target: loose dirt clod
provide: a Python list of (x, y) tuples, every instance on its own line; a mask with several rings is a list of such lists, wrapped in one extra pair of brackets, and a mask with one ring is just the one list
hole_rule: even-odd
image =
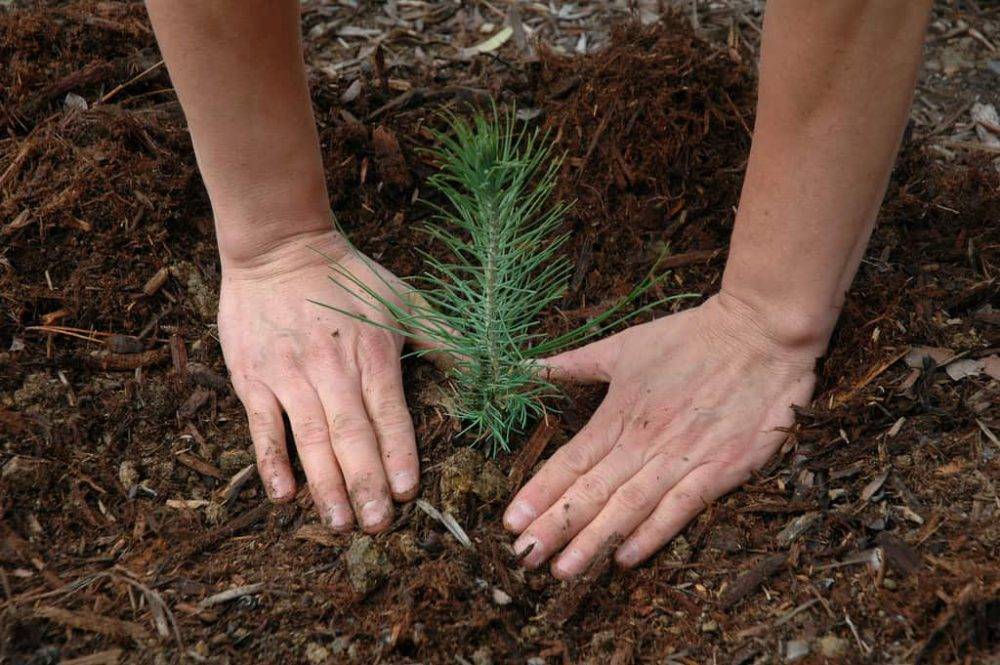
[(344, 556), (350, 582), (354, 590), (361, 595), (367, 595), (393, 571), (383, 547), (370, 536), (362, 535), (354, 538), (349, 549), (345, 552)]

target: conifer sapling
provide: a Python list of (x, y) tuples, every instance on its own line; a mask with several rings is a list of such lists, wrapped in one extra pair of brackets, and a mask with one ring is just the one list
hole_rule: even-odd
[[(404, 287), (384, 282), (399, 301), (384, 297), (334, 261), (331, 281), (371, 307), (389, 311), (394, 324), (388, 326), (352, 312), (324, 305), (344, 314), (422, 342), (435, 352), (446, 354), (454, 394), (452, 415), (466, 425), (465, 431), (489, 446), (492, 455), (507, 449), (512, 436), (544, 413), (544, 399), (559, 392), (541, 372), (540, 360), (602, 332), (622, 321), (619, 313), (665, 276), (652, 272), (615, 305), (576, 329), (547, 340), (537, 329), (542, 314), (564, 295), (571, 275), (571, 263), (558, 252), (569, 236), (558, 231), (569, 204), (549, 201), (562, 160), (553, 156), (545, 134), (518, 127), (513, 111), (500, 116), (495, 110), (492, 119), (479, 114), (470, 122), (448, 115), (449, 133), (434, 133), (439, 147), (430, 151), (441, 168), (427, 183), (444, 197), (444, 205), (430, 204), (437, 214), (422, 228), (448, 251), (443, 259), (420, 250), (428, 268), (424, 274), (404, 281)], [(683, 294), (645, 305), (631, 316), (670, 300), (694, 295)]]

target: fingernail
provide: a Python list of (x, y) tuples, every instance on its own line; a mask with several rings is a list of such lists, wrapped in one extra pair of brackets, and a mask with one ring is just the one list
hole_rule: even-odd
[(574, 577), (583, 571), (585, 563), (583, 553), (579, 550), (575, 548), (569, 548), (559, 558), (555, 565), (557, 576), (564, 578)]
[(524, 534), (515, 541), (513, 549), (521, 564), (527, 567), (535, 567), (541, 562), (542, 558), (541, 544), (539, 540), (530, 534)]
[(504, 525), (510, 530), (518, 533), (524, 530), (538, 516), (530, 505), (522, 501), (515, 501), (508, 509), (504, 516)]
[(343, 504), (336, 504), (328, 510), (328, 524), (330, 528), (336, 531), (344, 531), (350, 528), (352, 521), (352, 513), (349, 507)]
[(417, 483), (417, 479), (414, 473), (408, 470), (404, 470), (394, 474), (390, 480), (393, 491), (397, 494), (404, 495), (409, 494), (415, 487)]
[(385, 520), (387, 513), (385, 502), (377, 499), (373, 499), (364, 504), (361, 508), (360, 517), (362, 524), (366, 527), (374, 527), (379, 525)]
[(269, 496), (273, 501), (282, 501), (288, 499), (293, 491), (291, 485), (286, 478), (277, 477), (271, 480), (272, 481), (268, 484)]
[(632, 541), (627, 541), (620, 546), (617, 551), (615, 557), (619, 564), (626, 566), (633, 566), (638, 563), (639, 555), (638, 546)]

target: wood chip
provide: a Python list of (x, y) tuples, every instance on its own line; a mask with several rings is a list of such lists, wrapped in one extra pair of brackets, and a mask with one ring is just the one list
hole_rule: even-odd
[(200, 363), (190, 362), (187, 365), (187, 373), (196, 384), (222, 392), (228, 392), (231, 388), (229, 381), (223, 376)]
[(105, 338), (105, 346), (109, 352), (119, 354), (135, 354), (143, 352), (146, 346), (143, 340), (129, 335), (113, 334)]
[(245, 467), (235, 474), (232, 477), (227, 484), (219, 493), (222, 503), (227, 504), (237, 497), (245, 486), (254, 476), (255, 464), (250, 464)]
[(574, 616), (580, 608), (584, 601), (598, 584), (601, 577), (611, 568), (614, 553), (623, 540), (621, 536), (615, 535), (608, 539), (600, 549), (588, 568), (585, 572), (572, 579), (563, 589), (550, 600), (543, 615), (548, 622), (557, 625), (561, 625)]
[(88, 655), (70, 659), (61, 660), (59, 665), (118, 665), (122, 653), (122, 649), (111, 649), (93, 653)]
[(945, 364), (955, 356), (955, 353), (950, 349), (939, 347), (918, 346), (910, 349), (905, 355), (904, 359), (907, 365), (914, 369), (923, 369), (926, 358), (933, 360), (935, 365), (940, 366)]
[(182, 420), (188, 419), (194, 416), (196, 412), (204, 406), (209, 400), (214, 393), (210, 390), (199, 386), (180, 407), (177, 412), (177, 417)]
[(335, 547), (342, 544), (342, 538), (339, 538), (330, 528), (318, 523), (303, 524), (294, 534), (294, 539), (309, 541), (327, 547)]
[(720, 600), (722, 605), (727, 608), (733, 606), (759, 587), (768, 579), (785, 567), (789, 556), (785, 554), (777, 554), (762, 559), (755, 567), (744, 573), (724, 592)]
[(880, 532), (874, 541), (883, 550), (885, 557), (893, 568), (905, 577), (915, 574), (922, 568), (921, 557), (905, 543), (897, 537), (886, 532)]
[(161, 268), (148, 279), (142, 290), (143, 294), (148, 297), (154, 295), (166, 282), (169, 276), (169, 268), (165, 266)]
[(792, 520), (777, 534), (776, 541), (781, 547), (788, 547), (796, 540), (813, 526), (820, 521), (822, 514), (817, 511), (813, 511), (802, 515)]
[(874, 477), (862, 490), (860, 497), (860, 501), (863, 503), (869, 501), (882, 486), (888, 477), (891, 469), (887, 468)]
[(491, 37), (471, 47), (465, 48), (460, 51), (460, 57), (465, 58), (470, 58), (481, 54), (490, 53), (497, 50), (511, 38), (513, 34), (513, 27), (506, 26)]
[(963, 379), (981, 374), (985, 367), (984, 359), (970, 359), (966, 358), (949, 364), (945, 368), (947, 375), (954, 381), (958, 381)]
[(221, 480), (226, 480), (226, 476), (216, 467), (193, 454), (185, 451), (175, 453), (176, 459), (186, 466), (204, 475)]
[(139, 624), (89, 612), (77, 612), (50, 606), (42, 606), (34, 609), (34, 615), (65, 626), (87, 632), (99, 634), (118, 639), (130, 638), (138, 642), (144, 642), (152, 640), (152, 635)]
[(512, 466), (509, 476), (511, 492), (515, 492), (520, 488), (528, 474), (534, 467), (542, 453), (556, 433), (558, 429), (549, 419), (543, 418), (533, 432)]

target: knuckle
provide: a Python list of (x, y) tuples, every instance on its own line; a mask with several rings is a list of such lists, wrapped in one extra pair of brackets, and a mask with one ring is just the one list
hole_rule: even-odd
[(576, 492), (582, 501), (591, 504), (602, 505), (606, 503), (611, 496), (611, 492), (607, 480), (601, 476), (597, 475), (591, 475), (580, 479)]
[(295, 432), (297, 445), (301, 448), (311, 448), (329, 445), (329, 438), (327, 429), (325, 423), (318, 419), (310, 418), (300, 422)]
[(262, 409), (251, 406), (246, 408), (249, 429), (252, 438), (261, 437), (265, 437), (272, 434), (275, 429), (277, 424), (273, 415), (269, 409)]
[(587, 447), (578, 443), (565, 445), (556, 454), (558, 463), (566, 470), (577, 476), (582, 475), (590, 469), (591, 465), (591, 457)]
[(400, 403), (400, 399), (391, 395), (383, 395), (375, 398), (374, 412), (376, 421), (380, 429), (387, 431), (398, 431), (410, 429), (412, 424), (410, 413), (404, 404)]
[(743, 464), (727, 461), (714, 461), (706, 463), (705, 468), (708, 478), (716, 479), (720, 484), (726, 486), (725, 489), (741, 484), (750, 478), (750, 471), (748, 467)]
[(625, 510), (632, 511), (646, 511), (651, 507), (652, 501), (652, 494), (644, 487), (636, 483), (632, 483), (621, 487), (616, 493), (616, 500)]
[(348, 412), (340, 412), (332, 414), (330, 428), (331, 434), (339, 438), (352, 439), (367, 437), (370, 432), (370, 426), (367, 420), (357, 414)]
[(356, 349), (359, 364), (371, 372), (386, 372), (393, 368), (395, 349), (390, 337), (380, 332), (370, 332), (359, 336)]
[(273, 351), (276, 358), (283, 366), (298, 365), (301, 353), (301, 348), (297, 341), (289, 335), (280, 335), (273, 341)]

